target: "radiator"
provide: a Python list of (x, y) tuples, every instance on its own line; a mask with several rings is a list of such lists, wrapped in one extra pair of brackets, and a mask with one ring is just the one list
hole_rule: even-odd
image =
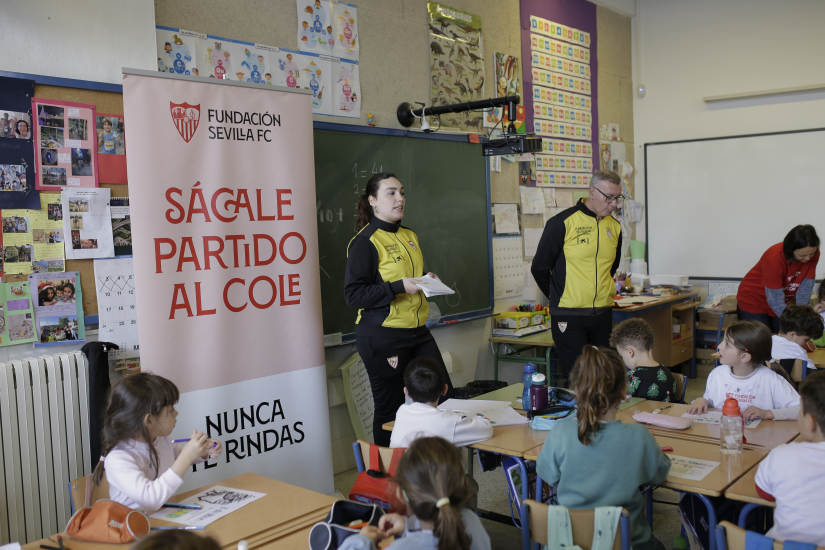
[(0, 362), (0, 442), (4, 472), (0, 477), (0, 504), (0, 539), (3, 545), (17, 540), (22, 544), (46, 537), (63, 530), (71, 516), (71, 509), (68, 483), (91, 472), (89, 432), (88, 364), (84, 355), (78, 351), (29, 359)]

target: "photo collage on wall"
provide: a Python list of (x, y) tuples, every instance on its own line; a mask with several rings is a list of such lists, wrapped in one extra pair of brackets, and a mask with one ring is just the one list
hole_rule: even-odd
[(36, 186), (37, 190), (60, 190), (66, 187), (94, 188), (98, 186), (97, 165), (96, 106), (86, 105), (34, 98), (31, 103), (35, 125), (36, 160), (38, 168)]
[(34, 80), (0, 77), (0, 209), (20, 209), (37, 208), (39, 204), (39, 193), (35, 188), (35, 178), (34, 137), (35, 131), (32, 118), (32, 103), (31, 98), (34, 94)]

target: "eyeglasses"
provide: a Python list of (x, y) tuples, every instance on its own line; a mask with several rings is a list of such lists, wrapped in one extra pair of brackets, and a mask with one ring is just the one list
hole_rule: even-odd
[(623, 195), (614, 196), (606, 194), (596, 187), (592, 187), (604, 196), (607, 203), (615, 202), (618, 204), (622, 204), (625, 198)]

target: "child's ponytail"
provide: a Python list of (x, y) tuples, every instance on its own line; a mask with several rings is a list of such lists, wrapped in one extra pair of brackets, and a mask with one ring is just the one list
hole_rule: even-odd
[(376, 198), (380, 187), (380, 182), (386, 179), (392, 178), (396, 178), (395, 174), (381, 172), (373, 175), (368, 181), (366, 185), (365, 192), (360, 195), (357, 208), (355, 227), (356, 233), (368, 224), (372, 215), (372, 207), (369, 203), (369, 196)]
[(399, 463), (395, 479), (407, 500), (410, 509), (420, 520), (434, 522), (434, 534), (439, 540), (438, 550), (470, 550), (470, 541), (461, 513), (475, 493), (463, 471), (460, 452), (453, 444), (439, 437), (423, 437), (415, 440), (406, 451)]
[(600, 427), (599, 417), (605, 414), (613, 407), (618, 405), (625, 393), (627, 382), (626, 370), (620, 357), (614, 350), (605, 348), (599, 349), (587, 344), (577, 360), (571, 375), (572, 388), (576, 392), (577, 404), (578, 438), (582, 444), (588, 445)]
[(439, 539), (438, 550), (450, 550), (455, 549), (468, 550), (470, 547), (470, 538), (466, 531), (461, 513), (461, 509), (454, 506), (450, 503), (446, 503), (439, 508), (434, 523), (434, 528), (433, 533)]

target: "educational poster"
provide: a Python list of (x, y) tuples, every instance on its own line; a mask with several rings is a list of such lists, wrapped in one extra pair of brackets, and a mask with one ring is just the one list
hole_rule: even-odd
[[(136, 309), (140, 335), (141, 364), (172, 380), (180, 390), (179, 415), (173, 438), (188, 438), (194, 426), (223, 441), (225, 452), (220, 458), (197, 466), (185, 476), (183, 491), (251, 471), (326, 494), (334, 491), (328, 411), (321, 407), (306, 407), (307, 402), (328, 403), (321, 312), (311, 99), (311, 91), (232, 86), (215, 79), (158, 78), (126, 73), (123, 79), (125, 117), (129, 119), (129, 172)], [(207, 123), (207, 110), (249, 113), (236, 126), (248, 136), (246, 140), (212, 140)], [(202, 124), (180, 129), (173, 124), (171, 105), (199, 111)], [(233, 410), (248, 410), (254, 409), (255, 423), (232, 421)]]
[(229, 43), (224, 43), (223, 47), (227, 52), (231, 53), (232, 64), (233, 70), (229, 77), (229, 80), (261, 84), (266, 82), (265, 74), (269, 73), (268, 62), (268, 51), (257, 49), (254, 44), (248, 43), (233, 42)]
[(99, 183), (118, 184), (127, 184), (126, 169), (126, 146), (125, 123), (122, 115), (98, 114), (96, 118), (96, 140)]
[(331, 110), (333, 115), (351, 118), (360, 118), (360, 98), (361, 92), (359, 66), (357, 62), (350, 62), (342, 59), (341, 61), (331, 63), (331, 68), (333, 87), (333, 92)]
[(333, 3), (329, 0), (296, 0), (298, 19), (298, 27), (297, 32), (298, 46), (300, 50), (317, 53), (321, 51), (330, 52), (335, 43), (332, 24), (333, 13), (332, 8)]
[(34, 134), (31, 111), (32, 107), (31, 98), (34, 92), (34, 81), (14, 78), (0, 77), (0, 209), (38, 208), (39, 202), (38, 193), (35, 189), (35, 148), (32, 143)]
[[(163, 508), (150, 517), (189, 526), (205, 526), (267, 495), (266, 494), (252, 491), (229, 488), (221, 485), (217, 485), (179, 502), (183, 504), (198, 505), (201, 509), (171, 508)], [(264, 445), (268, 441), (264, 439)]]
[(114, 246), (115, 256), (132, 255), (132, 247), (131, 224), (129, 201), (128, 197), (110, 198), (110, 208), (112, 224), (113, 242)]
[(30, 210), (17, 210), (9, 209), (2, 211), (3, 255), (4, 273), (11, 274), (26, 274), (31, 273), (34, 254), (33, 248)]
[(23, 282), (5, 283), (0, 284), (0, 346), (4, 346), (23, 343), (33, 342), (37, 340), (34, 326), (34, 313), (29, 283), (23, 280)]
[(85, 342), (85, 330), (79, 272), (74, 272), (32, 274), (27, 278), (33, 293), (36, 333), (37, 342), (34, 347), (50, 347)]
[(333, 13), (332, 22), (334, 45), (331, 52), (331, 55), (344, 59), (357, 62), (359, 58), (358, 26), (357, 7), (351, 4), (340, 2), (334, 2), (332, 5)]
[(331, 104), (332, 92), (332, 83), (331, 79), (332, 65), (329, 58), (325, 58), (304, 54), (299, 56), (299, 62), (301, 66), (299, 72), (300, 76), (299, 83), (300, 87), (310, 89), (313, 93), (312, 105), (313, 107), (313, 114), (338, 114), (332, 112)]
[(199, 39), (206, 39), (206, 35), (189, 31), (167, 27), (156, 26), (156, 34), (158, 62), (158, 71), (187, 75), (197, 75), (198, 60), (197, 56)]
[(111, 217), (109, 202), (110, 198), (110, 189), (106, 188), (96, 189), (74, 189), (66, 188), (62, 194), (62, 208), (64, 215), (63, 223), (65, 235), (65, 258), (71, 259), (106, 258), (114, 256), (114, 250)]
[[(611, 161), (600, 147), (594, 129), (597, 125), (596, 90), (596, 9), (586, 3), (578, 3), (555, 11), (539, 0), (521, 0), (522, 44), (522, 58), (527, 66), (525, 76), (531, 83), (523, 94), (529, 131), (545, 139), (545, 151), (554, 154), (537, 162), (536, 185), (548, 187), (586, 187), (593, 171), (603, 166), (611, 167)], [(564, 23), (547, 19), (551, 16), (564, 19)], [(579, 158), (587, 158), (588, 162), (578, 163)]]
[(271, 55), (271, 59), (276, 60), (271, 63), (273, 70), (277, 71), (279, 74), (275, 82), (276, 85), (294, 88), (299, 87), (299, 78), (301, 78), (300, 69), (297, 59), (301, 56), (300, 52), (285, 49), (281, 49), (280, 51)]
[(99, 321), (99, 340), (111, 342), (119, 346), (119, 350), (112, 350), (110, 357), (123, 358), (139, 356), (139, 345), (133, 260), (133, 258), (99, 259), (94, 262)]
[[(503, 97), (516, 94), (521, 96), (519, 61), (517, 57), (495, 52), (495, 67), (496, 97)], [(493, 108), (484, 114), (484, 127), (497, 127), (503, 116), (502, 128), (506, 129), (509, 122), (505, 108)], [(526, 133), (524, 106), (520, 103), (517, 107), (515, 126), (517, 133)]]
[(36, 185), (37, 190), (59, 190), (66, 187), (93, 188), (98, 187), (97, 150), (95, 126), (96, 122), (96, 106), (33, 98), (32, 107), (36, 124), (35, 147), (38, 170)]
[[(232, 55), (232, 51), (231, 40), (210, 36), (205, 39), (206, 45), (205, 57), (208, 58), (207, 65), (209, 68), (209, 74), (204, 73), (202, 76), (213, 76), (219, 79), (231, 79), (235, 72), (234, 59)], [(239, 58), (238, 63), (241, 63)]]
[[(484, 86), (485, 79), (483, 50), (481, 32), (481, 20), (479, 16), (458, 10), (433, 2), (428, 2), (429, 24), (430, 74), (431, 104), (435, 106), (485, 99)], [(483, 113), (470, 111), (459, 114), (440, 115), (441, 127), (480, 131), (482, 127)]]

